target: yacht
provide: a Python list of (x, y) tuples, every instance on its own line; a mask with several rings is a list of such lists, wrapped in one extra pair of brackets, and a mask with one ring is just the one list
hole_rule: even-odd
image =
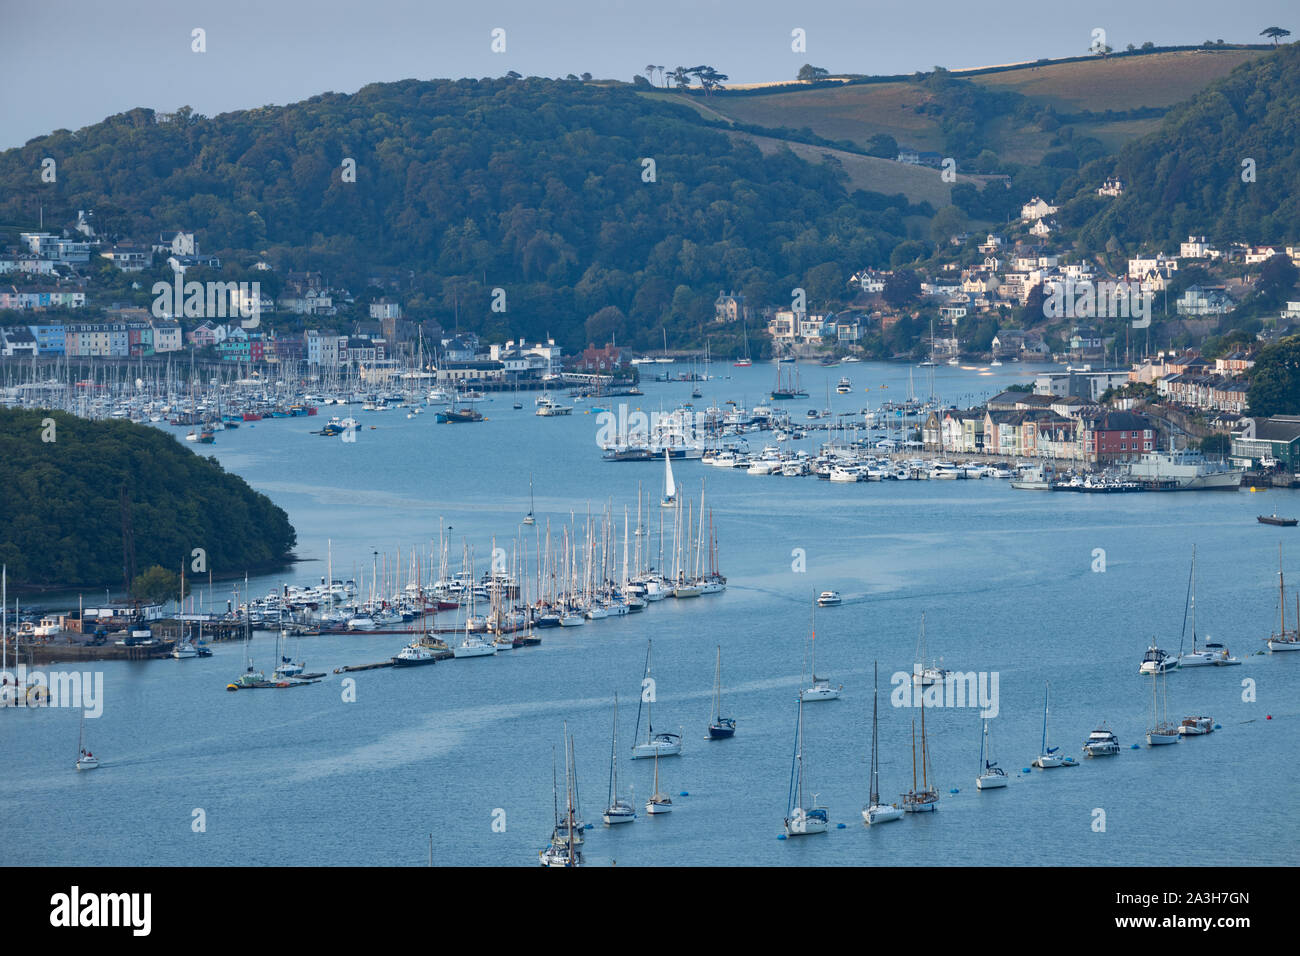
[[(642, 702), (647, 708), (647, 737), (645, 741), (634, 745), (632, 758), (637, 759), (680, 754), (682, 745), (681, 734), (653, 731), (652, 715), (655, 695), (653, 691), (655, 685), (651, 676), (652, 671), (651, 642), (647, 641), (647, 658), (642, 686), (649, 689), (649, 693), (642, 693)], [(639, 734), (639, 727), (641, 708), (639, 705), (636, 731), (634, 731), (634, 740)]]
[(1117, 737), (1104, 722), (1099, 728), (1093, 731), (1083, 745), (1083, 749), (1086, 756), (1091, 757), (1114, 755), (1119, 753), (1120, 747)]
[(187, 638), (183, 638), (175, 644), (171, 653), (171, 657), (175, 659), (184, 659), (195, 658), (199, 656), (198, 648)]
[(617, 760), (617, 736), (618, 702), (616, 693), (614, 709), (614, 721), (612, 733), (609, 796), (609, 804), (601, 816), (605, 825), (612, 826), (617, 824), (635, 822), (636, 812), (632, 801), (623, 798), (618, 795)]
[(1181, 737), (1178, 725), (1169, 723), (1167, 709), (1167, 678), (1159, 673), (1152, 677), (1152, 711), (1151, 724), (1146, 734), (1147, 744), (1152, 747), (1178, 743)]
[(646, 813), (653, 815), (668, 813), (673, 809), (671, 797), (659, 790), (659, 755), (657, 751), (654, 756), (655, 762), (653, 792), (646, 804)]
[(454, 658), (458, 659), (496, 655), (497, 645), (473, 634), (467, 634), (463, 641), (452, 649)]
[(842, 600), (839, 592), (831, 590), (821, 592), (817, 602), (820, 607), (836, 606), (841, 604)]
[(991, 751), (988, 746), (988, 722), (986, 718), (983, 724), (983, 733), (981, 738), (980, 771), (976, 779), (976, 786), (979, 791), (1006, 787), (1008, 780), (1007, 774), (998, 766), (996, 761), (991, 760)]
[(825, 833), (829, 824), (828, 809), (817, 805), (817, 794), (813, 793), (811, 806), (807, 806), (804, 797), (804, 760), (802, 700), (798, 704), (798, 715), (796, 739), (795, 758), (790, 785), (790, 805), (784, 820), (784, 826), (787, 837)]
[(852, 387), (851, 380), (847, 377), (841, 377), (836, 387), (836, 392), (839, 394), (850, 394)]
[(96, 769), (100, 766), (99, 760), (86, 746), (84, 738), (84, 711), (83, 711), (80, 724), (79, 734), (78, 757), (75, 766), (78, 771), (86, 771)]
[(1075, 766), (1076, 762), (1073, 757), (1063, 755), (1059, 752), (1060, 747), (1048, 747), (1048, 706), (1050, 691), (1050, 681), (1045, 686), (1044, 718), (1043, 727), (1042, 742), (1040, 748), (1040, 753), (1032, 762), (1033, 766), (1043, 769), (1050, 769), (1065, 766)]
[(871, 786), (868, 803), (862, 810), (864, 821), (869, 825), (897, 820), (903, 818), (904, 810), (896, 804), (884, 805), (880, 802), (879, 785), (879, 767), (877, 750), (878, 742), (878, 662), (873, 668), (874, 679), (871, 772)]
[(1140, 665), (1140, 674), (1159, 674), (1164, 673), (1177, 667), (1180, 660), (1159, 648), (1153, 643), (1148, 648)]

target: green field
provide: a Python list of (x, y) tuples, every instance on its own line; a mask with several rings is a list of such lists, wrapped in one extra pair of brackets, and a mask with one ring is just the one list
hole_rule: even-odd
[[(1024, 67), (969, 78), (994, 90), (1014, 91), (1062, 113), (1168, 107), (1187, 99), (1240, 64), (1268, 53), (1264, 51), (1231, 49), (1156, 53), (1137, 57), (1123, 57)], [(829, 140), (847, 140), (864, 147), (874, 134), (889, 134), (903, 146), (924, 150), (941, 150), (943, 141), (934, 117), (915, 112), (931, 95), (917, 84), (902, 81), (740, 96), (680, 97), (706, 114), (770, 128), (808, 129)], [(1053, 134), (1004, 118), (995, 122), (993, 129), (1001, 158), (1015, 162), (1035, 162), (1052, 147)], [(1084, 122), (1078, 125), (1079, 134), (1095, 136), (1110, 150), (1156, 129), (1159, 118), (1140, 119)], [(672, 98), (677, 94), (647, 94)]]

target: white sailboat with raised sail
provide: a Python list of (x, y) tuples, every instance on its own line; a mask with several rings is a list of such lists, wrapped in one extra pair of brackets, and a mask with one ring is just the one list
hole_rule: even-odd
[(804, 755), (802, 700), (798, 701), (798, 712), (795, 749), (788, 799), (788, 809), (784, 821), (786, 836), (798, 836), (826, 832), (829, 824), (828, 809), (817, 805), (818, 794), (813, 793), (811, 805), (807, 805), (804, 795)]
[(664, 454), (665, 460), (665, 491), (661, 499), (661, 506), (667, 508), (674, 507), (677, 502), (677, 491), (672, 470), (669, 451), (666, 447)]
[[(656, 732), (653, 727), (653, 707), (657, 694), (657, 687), (652, 676), (652, 642), (648, 640), (645, 672), (642, 683), (641, 704), (645, 706), (647, 717), (647, 741), (634, 744), (632, 755), (632, 759), (638, 759), (681, 754), (681, 735), (665, 732)], [(637, 723), (634, 739), (639, 738), (639, 726), (642, 708), (639, 704)]]
[(614, 719), (611, 743), (611, 757), (608, 805), (601, 817), (606, 826), (635, 822), (636, 816), (633, 801), (624, 799), (618, 795), (617, 756), (618, 699), (616, 692), (614, 702)]
[(878, 663), (873, 666), (874, 681), (872, 737), (870, 794), (868, 804), (862, 809), (862, 816), (867, 824), (881, 823), (901, 819), (905, 811), (896, 804), (886, 805), (881, 804), (879, 790), (878, 735)]

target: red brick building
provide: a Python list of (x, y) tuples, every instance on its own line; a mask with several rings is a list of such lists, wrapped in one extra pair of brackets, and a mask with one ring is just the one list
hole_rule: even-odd
[(1150, 421), (1146, 416), (1131, 412), (1110, 411), (1099, 415), (1082, 418), (1081, 439), (1083, 457), (1088, 461), (1102, 463), (1124, 460), (1135, 460), (1145, 453), (1155, 450), (1155, 433)]
[(609, 373), (622, 368), (623, 364), (620, 350), (612, 344), (608, 344), (602, 349), (597, 349), (594, 345), (590, 345), (581, 355), (576, 358), (574, 369), (583, 372)]

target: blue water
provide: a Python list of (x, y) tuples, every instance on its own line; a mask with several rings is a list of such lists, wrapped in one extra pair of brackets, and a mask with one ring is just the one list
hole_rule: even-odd
[[(1300, 513), (1294, 491), (1090, 496), (1013, 491), (1004, 480), (841, 485), (674, 463), (684, 492), (696, 499), (704, 477), (729, 587), (723, 595), (657, 603), (638, 616), (542, 632), (542, 646), (411, 671), (357, 672), (355, 703), (345, 703), (339, 675), (295, 691), (228, 694), (224, 684), (243, 669), (243, 647), (217, 644), (213, 659), (104, 664), (105, 711), (86, 731), (104, 766), (93, 774), (73, 771), (79, 712), (0, 710), (0, 837), (8, 862), (42, 864), (427, 864), (432, 832), (435, 864), (535, 865), (552, 823), (552, 759), (566, 719), (575, 738), (589, 864), (1277, 864), (1295, 862), (1300, 655), (1256, 655), (1277, 620), (1276, 560), (1279, 539), (1289, 577), (1300, 587), (1300, 535), (1255, 523), (1258, 512)], [(325, 419), (284, 419), (223, 433), (208, 452), (289, 511), (306, 564), (252, 581), (253, 594), (325, 575), (326, 539), (333, 541), (334, 577), (368, 575), (373, 553), (427, 548), (445, 520), (458, 559), (462, 534), (480, 556), (513, 540), (533, 476), (539, 526), (635, 503), (638, 485), (658, 496), (662, 464), (602, 463), (587, 403), (568, 418), (540, 419), (505, 395), (486, 403), (487, 424), (454, 426), (349, 408), (367, 426), (354, 445), (310, 435)], [(974, 708), (925, 711), (939, 811), (871, 829), (860, 818), (868, 787), (872, 661), (881, 669), (880, 779), (887, 801), (912, 786), (911, 710), (889, 706), (890, 674), (911, 669), (923, 610), (930, 654), (952, 670), (998, 672), (1000, 713), (989, 725), (995, 756), (1013, 778), (1005, 791), (976, 791), (981, 722)], [(1192, 545), (1198, 546), (1198, 635), (1226, 642), (1243, 666), (1177, 671), (1167, 677), (1170, 717), (1210, 713), (1222, 730), (1166, 748), (1132, 750), (1150, 719), (1150, 683), (1136, 669), (1149, 640), (1177, 652)], [(608, 831), (598, 823), (606, 799), (613, 693), (620, 695), (620, 778), (645, 803), (654, 763), (628, 760), (648, 637), (655, 641), (656, 727), (683, 730), (684, 755), (660, 761), (661, 788), (674, 794), (675, 812)], [(832, 816), (829, 834), (781, 841), (812, 595), (832, 587), (846, 603), (816, 613), (817, 672), (845, 685), (842, 700), (805, 706), (806, 782)], [(791, 403), (797, 414), (826, 405), (825, 388), (847, 373), (855, 394), (829, 397), (837, 411), (907, 395), (907, 367), (863, 364), (801, 370), (811, 398)], [(1125, 747), (1119, 756), (1047, 772), (1020, 773), (1039, 750), (1044, 681), (1053, 681), (1052, 740), (1074, 754), (1097, 722), (1107, 719)], [(401, 636), (304, 637), (297, 649), (314, 672), (387, 658), (405, 642)], [(1025, 379), (1028, 367), (934, 370), (938, 392), (960, 404)], [(752, 406), (772, 386), (773, 366), (718, 366), (698, 407), (731, 399)], [(716, 645), (723, 649), (724, 707), (739, 725), (732, 741), (705, 741)], [(689, 384), (649, 385), (632, 407), (669, 410), (689, 395)], [(274, 638), (254, 638), (253, 658), (270, 670)], [(230, 584), (216, 583), (212, 600), (224, 607)], [(806, 572), (791, 570), (795, 548), (806, 552)], [(194, 832), (194, 809), (205, 811), (206, 832)], [(928, 391), (924, 370), (913, 370), (918, 395)], [(1105, 572), (1093, 571), (1096, 548), (1105, 549)]]

